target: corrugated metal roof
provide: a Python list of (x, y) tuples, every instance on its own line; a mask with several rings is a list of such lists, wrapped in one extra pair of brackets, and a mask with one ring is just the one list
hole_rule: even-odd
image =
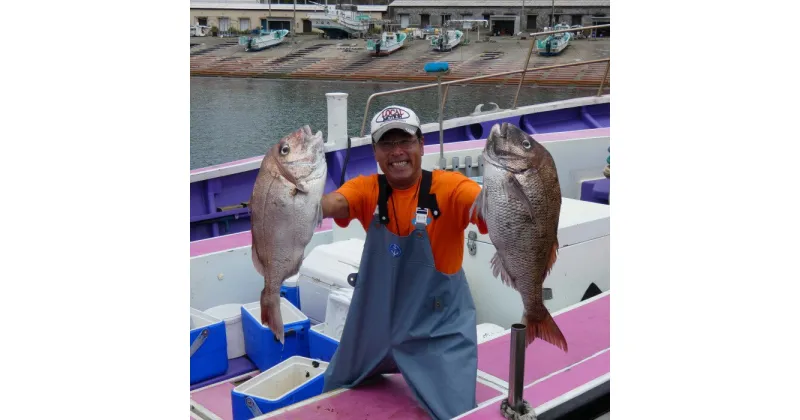
[[(522, 5), (522, 0), (395, 0), (388, 5), (391, 7), (513, 7), (520, 8)], [(610, 7), (610, 0), (555, 0), (555, 7)], [(525, 7), (552, 7), (552, 0), (525, 0)]]
[(357, 5), (357, 9), (358, 11), (367, 12), (385, 12), (389, 9), (387, 5)]
[[(229, 3), (221, 2), (192, 1), (190, 4), (190, 9), (210, 9), (233, 10), (270, 10), (270, 6), (269, 4), (234, 2)], [(296, 11), (324, 11), (324, 6), (297, 4)], [(271, 4), (271, 10), (290, 11), (295, 10), (293, 4)]]

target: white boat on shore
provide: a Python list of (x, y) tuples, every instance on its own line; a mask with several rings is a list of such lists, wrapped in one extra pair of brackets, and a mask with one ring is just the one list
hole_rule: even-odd
[(408, 35), (403, 32), (387, 32), (383, 31), (378, 39), (368, 39), (366, 48), (371, 56), (385, 56), (393, 53), (403, 47)]
[(268, 31), (261, 29), (254, 35), (239, 37), (239, 45), (243, 45), (245, 47), (245, 51), (252, 52), (259, 51), (282, 43), (289, 31), (284, 29), (278, 30)]
[(343, 4), (338, 8), (335, 6), (325, 6), (323, 13), (309, 13), (308, 16), (312, 24), (312, 28), (323, 31), (327, 37), (332, 39), (351, 38), (358, 38), (363, 36), (367, 31), (369, 27), (370, 16), (365, 14), (359, 13), (356, 5)]
[(447, 30), (442, 32), (438, 35), (431, 36), (431, 45), (435, 51), (450, 51), (461, 43), (463, 39), (463, 32), (459, 30)]

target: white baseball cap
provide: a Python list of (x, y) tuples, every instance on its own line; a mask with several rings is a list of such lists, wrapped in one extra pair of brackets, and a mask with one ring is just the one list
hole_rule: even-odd
[(391, 105), (378, 112), (373, 118), (371, 122), (371, 131), (372, 141), (377, 142), (387, 132), (392, 129), (401, 129), (409, 134), (414, 135), (420, 128), (420, 122), (418, 117), (411, 109), (404, 107), (395, 105)]

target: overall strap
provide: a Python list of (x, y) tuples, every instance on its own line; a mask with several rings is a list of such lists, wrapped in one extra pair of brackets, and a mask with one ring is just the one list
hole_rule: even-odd
[(388, 204), (388, 199), (391, 194), (392, 190), (388, 183), (384, 174), (379, 174), (378, 177), (379, 195), (378, 200), (379, 222), (384, 225), (389, 223)]
[[(432, 181), (432, 172), (423, 169), (420, 185), (417, 208), (430, 210), (435, 220), (441, 215), (435, 195), (430, 193)], [(379, 195), (378, 200), (378, 208), (379, 222), (384, 225), (389, 223), (390, 219), (388, 211), (388, 200), (392, 192), (392, 188), (388, 183), (384, 174), (378, 174)]]
[(419, 193), (418, 201), (417, 205), (418, 209), (427, 209), (431, 211), (434, 219), (436, 219), (441, 215), (436, 198), (435, 194), (431, 194), (430, 192), (432, 181), (432, 172), (423, 170)]

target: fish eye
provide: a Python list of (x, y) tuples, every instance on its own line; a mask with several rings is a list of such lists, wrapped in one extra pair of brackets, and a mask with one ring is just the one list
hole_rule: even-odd
[(523, 145), (526, 149), (530, 149), (531, 148), (531, 144), (529, 140), (525, 139), (522, 143)]
[(290, 152), (290, 148), (288, 145), (284, 144), (280, 149), (281, 156), (282, 155), (286, 155)]

